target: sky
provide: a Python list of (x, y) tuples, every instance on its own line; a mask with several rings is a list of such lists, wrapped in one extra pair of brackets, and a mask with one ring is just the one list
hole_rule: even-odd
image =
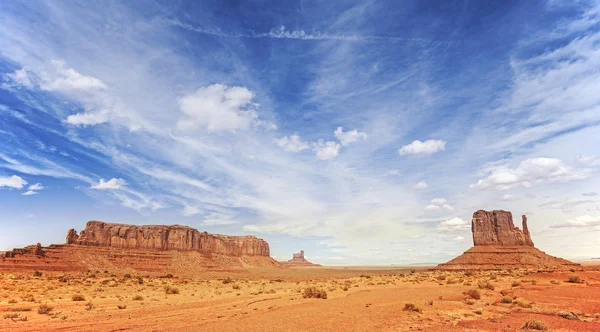
[(182, 224), (213, 233), (256, 236), (269, 241), (272, 257), (284, 261), (301, 249), (312, 262), (329, 265), (373, 265), (442, 263), (471, 247), (471, 216), (477, 209), (510, 209), (518, 226), (521, 214), (527, 214), (533, 241), (544, 252), (570, 259), (600, 258), (600, 2), (547, 0), (499, 1), (446, 0), (362, 1), (39, 1), (0, 1), (0, 251), (36, 243), (63, 243), (68, 229), (82, 230), (88, 220), (136, 224)]

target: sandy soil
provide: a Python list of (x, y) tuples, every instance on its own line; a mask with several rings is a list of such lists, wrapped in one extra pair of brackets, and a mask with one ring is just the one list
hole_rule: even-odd
[[(210, 272), (193, 276), (126, 275), (100, 271), (90, 271), (86, 273), (44, 273), (35, 276), (32, 272), (0, 273), (0, 331), (374, 331), (520, 331), (526, 322), (533, 321), (532, 325), (546, 326), (548, 331), (600, 331), (600, 267), (591, 267), (576, 271), (512, 271), (467, 273), (429, 271), (421, 268), (414, 272), (404, 268), (323, 268), (255, 269)], [(326, 291), (326, 299), (305, 297), (306, 288)], [(578, 283), (568, 282), (576, 274), (580, 279)], [(176, 290), (168, 295), (166, 289)]]

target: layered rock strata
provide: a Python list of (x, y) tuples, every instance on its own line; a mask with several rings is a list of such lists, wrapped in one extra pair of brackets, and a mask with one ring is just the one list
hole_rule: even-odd
[(314, 266), (319, 266), (321, 265), (312, 263), (305, 259), (303, 250), (302, 250), (298, 253), (294, 253), (292, 259), (282, 263), (287, 266), (303, 266), (307, 267)]
[(461, 255), (446, 263), (438, 265), (436, 269), (445, 270), (488, 270), (524, 268), (541, 269), (563, 269), (580, 265), (564, 259), (552, 256), (534, 247), (528, 227), (526, 215), (521, 216), (523, 229), (514, 226), (511, 212), (499, 210), (489, 211), (480, 210), (473, 213), (472, 224), (472, 233), (474, 246)]

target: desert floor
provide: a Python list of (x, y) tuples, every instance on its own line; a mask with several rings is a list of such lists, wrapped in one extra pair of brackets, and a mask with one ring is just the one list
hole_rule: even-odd
[[(405, 268), (346, 268), (254, 269), (208, 272), (193, 276), (130, 274), (117, 274), (106, 271), (91, 271), (84, 273), (0, 273), (0, 331), (376, 331), (518, 331), (529, 321), (530, 327), (555, 331), (600, 331), (600, 267), (586, 266), (584, 271), (527, 271), (523, 270), (473, 273), (429, 271), (423, 268), (412, 270)], [(310, 290), (326, 292), (326, 299), (305, 297)]]

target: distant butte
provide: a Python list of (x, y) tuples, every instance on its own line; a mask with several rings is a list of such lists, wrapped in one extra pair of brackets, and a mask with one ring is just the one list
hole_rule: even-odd
[(472, 223), (472, 232), (474, 246), (459, 256), (446, 263), (438, 265), (436, 269), (445, 270), (485, 270), (525, 268), (544, 269), (563, 269), (580, 265), (564, 259), (551, 256), (535, 248), (528, 228), (526, 215), (522, 215), (522, 230), (514, 226), (511, 212), (500, 210), (489, 211), (479, 210), (473, 214)]
[(317, 267), (322, 265), (312, 263), (305, 259), (304, 254), (304, 250), (302, 250), (298, 253), (294, 253), (292, 259), (281, 263), (285, 266), (296, 267)]
[(118, 270), (129, 269), (142, 271), (157, 272), (171, 271), (176, 272), (194, 272), (214, 268), (235, 268), (248, 266), (267, 267), (279, 267), (280, 263), (271, 258), (269, 246), (267, 242), (254, 236), (229, 236), (202, 232), (190, 227), (178, 225), (154, 225), (140, 226), (93, 221), (89, 221), (79, 235), (73, 228), (67, 232), (66, 244), (43, 247), (39, 244), (5, 252), (0, 258), (0, 270), (39, 270), (72, 271), (95, 269), (109, 269)]

